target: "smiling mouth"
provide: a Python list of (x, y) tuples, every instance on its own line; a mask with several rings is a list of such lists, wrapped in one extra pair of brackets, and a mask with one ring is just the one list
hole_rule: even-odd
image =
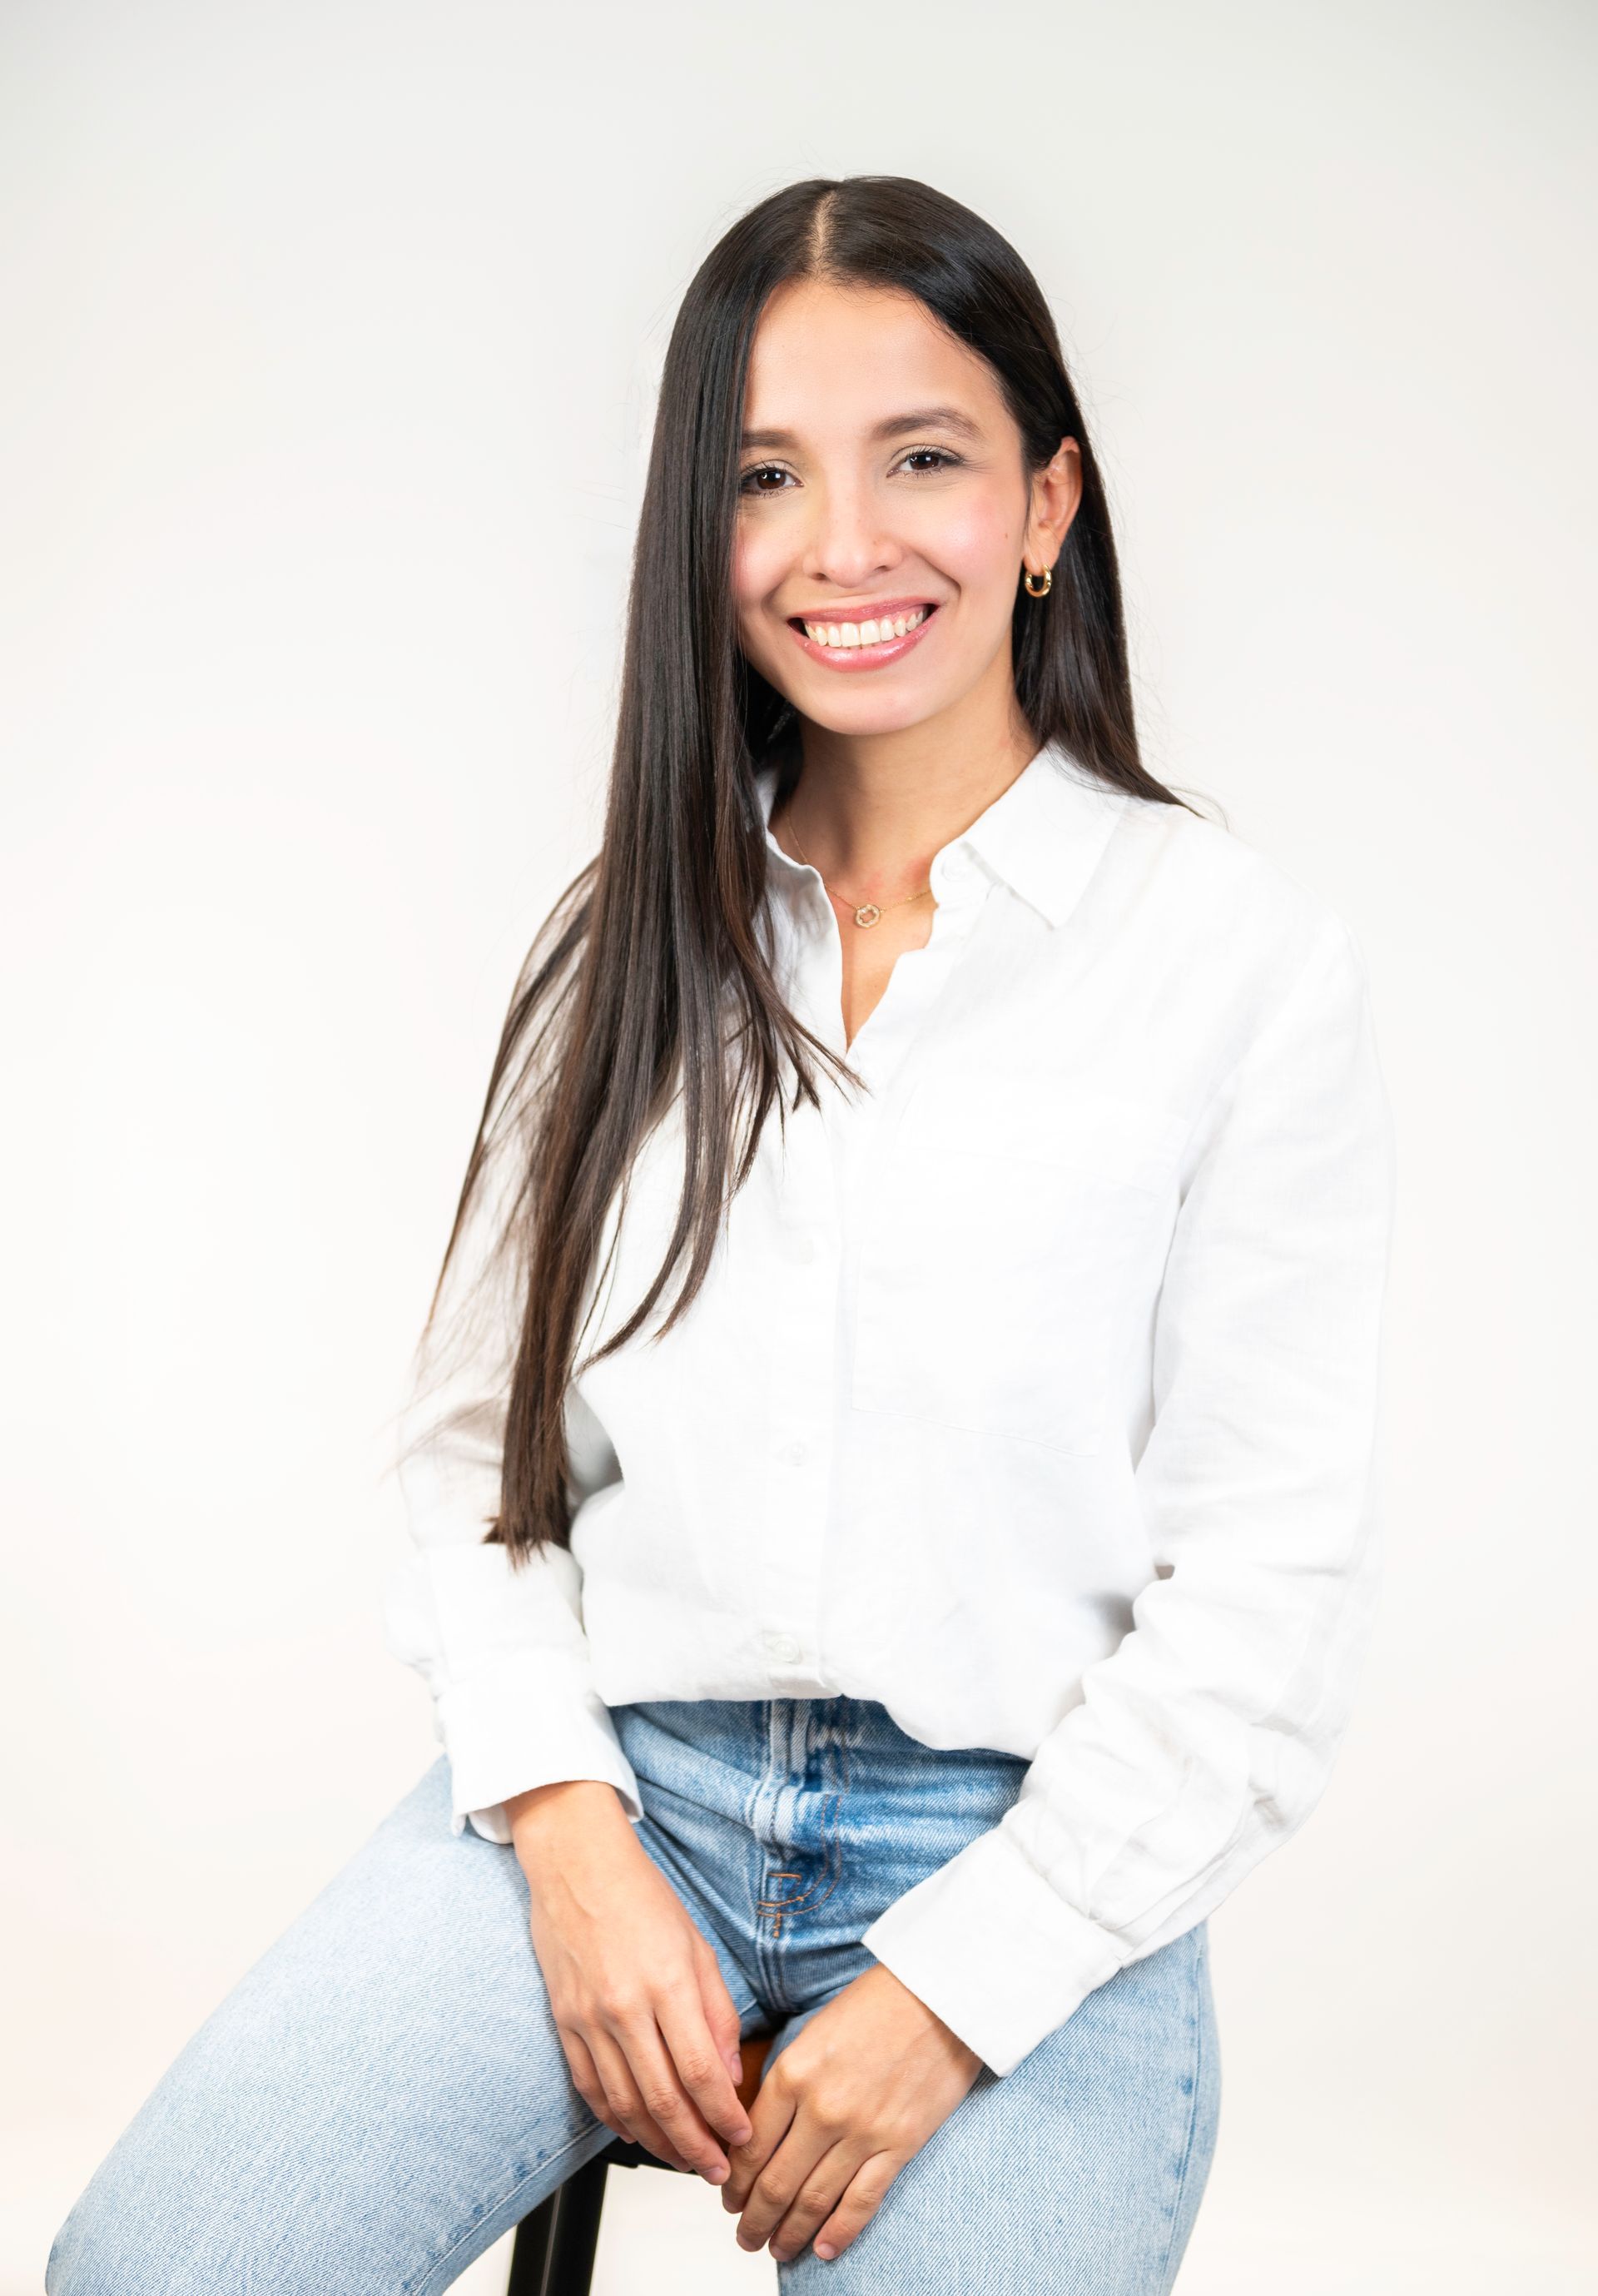
[(898, 613), (875, 618), (835, 620), (791, 617), (790, 627), (817, 647), (851, 651), (891, 644), (917, 631), (937, 610), (932, 603), (923, 603)]

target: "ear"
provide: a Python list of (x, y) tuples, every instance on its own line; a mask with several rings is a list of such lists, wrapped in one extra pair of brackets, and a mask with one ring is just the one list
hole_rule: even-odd
[(1053, 566), (1079, 505), (1082, 494), (1081, 458), (1078, 444), (1073, 438), (1066, 437), (1045, 468), (1032, 476), (1029, 511), (1022, 554), (1028, 570), (1038, 573)]

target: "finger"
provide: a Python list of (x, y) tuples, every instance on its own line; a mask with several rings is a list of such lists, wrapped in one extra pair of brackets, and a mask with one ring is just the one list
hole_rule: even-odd
[(826, 2260), (846, 2249), (873, 2216), (906, 2156), (879, 2153), (869, 2158), (858, 2169), (832, 2211), (813, 2234), (815, 2253)]
[(602, 2030), (591, 2025), (583, 2036), (590, 2054), (604, 2099), (602, 2117), (619, 2134), (635, 2142), (634, 2128), (642, 2109), (624, 2054)]
[(728, 2070), (735, 2092), (742, 2076), (741, 2047), (742, 2022), (713, 1950), (701, 1936), (695, 1947), (695, 1960), (704, 2014), (714, 2042)]
[(581, 2034), (574, 2029), (570, 2030), (561, 2030), (560, 2036), (575, 2087), (595, 2118), (607, 2126), (612, 2126), (609, 2117), (611, 2109), (591, 2054)]
[(660, 2137), (640, 2098), (625, 2054), (607, 2032), (594, 2025), (584, 2034), (602, 2086), (605, 2102), (602, 2118), (625, 2138), (658, 2152)]
[(690, 2167), (717, 2184), (724, 2181), (730, 2169), (726, 2155), (680, 2082), (653, 2013), (613, 2031), (611, 2036), (624, 2050), (641, 2106)]
[(601, 2116), (630, 2144), (640, 2144), (672, 2168), (691, 2168), (691, 2161), (684, 2160), (643, 2102), (625, 2053), (603, 2029), (596, 2025), (586, 2036), (606, 2100), (606, 2108)]
[(792, 2202), (772, 2233), (769, 2243), (773, 2258), (781, 2262), (792, 2259), (838, 2208), (864, 2158), (858, 2141), (849, 2144), (837, 2144), (822, 2155), (803, 2180)]
[(731, 2174), (722, 2188), (723, 2205), (730, 2210), (742, 2210), (755, 2181), (791, 2126), (798, 2104), (783, 2081), (767, 2078), (758, 2089), (751, 2114), (751, 2136), (745, 2145), (734, 2149), (731, 2156)]
[(788, 2134), (757, 2176), (744, 2207), (737, 2234), (740, 2246), (752, 2251), (763, 2245), (791, 2209), (824, 2154), (832, 2150), (836, 2140), (832, 2133), (820, 2134), (806, 2116), (792, 2123)]
[(697, 1988), (663, 1997), (657, 2005), (657, 2020), (678, 2080), (710, 2128), (732, 2146), (745, 2144), (752, 2131), (749, 2117), (737, 2097), (736, 2088), (708, 2021)]

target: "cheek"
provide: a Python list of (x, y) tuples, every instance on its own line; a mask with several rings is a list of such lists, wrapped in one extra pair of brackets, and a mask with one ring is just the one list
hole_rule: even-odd
[(1008, 503), (989, 496), (973, 496), (948, 507), (944, 516), (930, 526), (922, 543), (927, 554), (971, 599), (990, 592), (1007, 600), (1016, 577), (1020, 536)]
[(734, 531), (732, 561), (732, 578), (734, 599), (741, 611), (756, 611), (776, 590), (786, 575), (791, 554), (774, 529), (774, 522), (752, 521), (740, 521)]
[(732, 561), (732, 590), (740, 633), (746, 652), (760, 658), (771, 654), (774, 640), (765, 603), (783, 581), (787, 569), (787, 554), (777, 546), (772, 535), (742, 525), (735, 530)]

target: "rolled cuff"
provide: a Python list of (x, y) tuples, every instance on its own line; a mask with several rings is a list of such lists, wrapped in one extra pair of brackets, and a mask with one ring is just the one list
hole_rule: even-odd
[(1003, 1824), (979, 1836), (936, 1872), (901, 1896), (864, 1931), (862, 1943), (999, 2076), (1006, 2075), (1093, 1992), (1135, 1955), (1135, 1949), (1068, 1905), (1036, 1868)]
[(593, 1778), (614, 1786), (635, 1824), (643, 1816), (635, 1775), (621, 1747), (610, 1710), (583, 1678), (586, 1668), (561, 1662), (566, 1654), (543, 1649), (447, 1685), (437, 1697), (438, 1726), (452, 1768), (452, 1830), (461, 1833), (468, 1823), (485, 1839), (504, 1844), (511, 1840), (504, 1806), (505, 1800), (545, 1784)]

